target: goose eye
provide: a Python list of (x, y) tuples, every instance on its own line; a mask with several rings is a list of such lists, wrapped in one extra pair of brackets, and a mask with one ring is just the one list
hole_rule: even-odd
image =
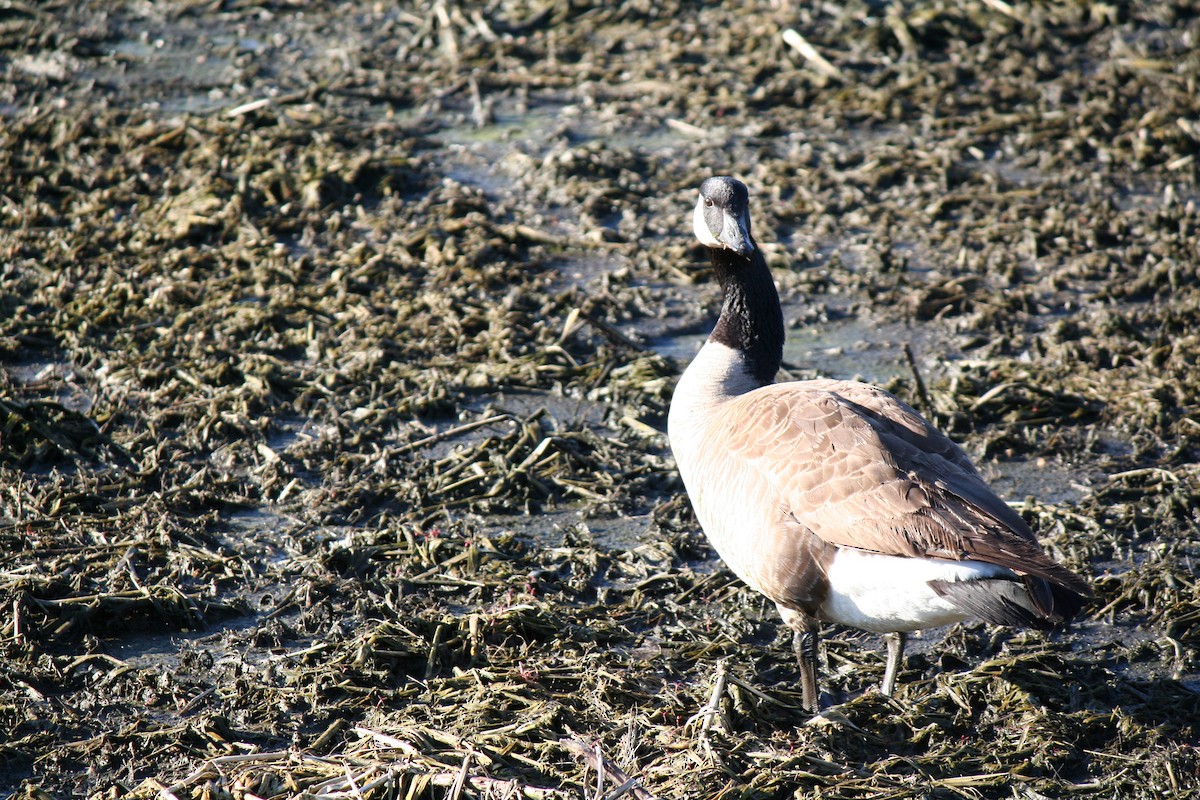
[(705, 198), (705, 206), (710, 208), (714, 206), (714, 201), (710, 198)]

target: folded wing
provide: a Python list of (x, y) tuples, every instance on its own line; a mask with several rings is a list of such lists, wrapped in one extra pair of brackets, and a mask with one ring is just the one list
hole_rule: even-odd
[[(731, 402), (724, 416), (731, 459), (758, 473), (778, 499), (780, 509), (793, 523), (787, 528), (813, 534), (829, 544), (898, 556), (981, 561), (1005, 567), (1022, 577), (1035, 611), (1054, 623), (1077, 612), (1089, 590), (1084, 581), (1046, 556), (1025, 520), (989, 488), (960, 447), (927, 423), (917, 412), (887, 392), (862, 383), (820, 380), (770, 385)], [(936, 588), (954, 594), (958, 587)]]

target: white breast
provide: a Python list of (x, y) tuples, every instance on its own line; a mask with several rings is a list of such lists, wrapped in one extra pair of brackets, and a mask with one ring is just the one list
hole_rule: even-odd
[(698, 493), (709, 481), (698, 481), (696, 473), (706, 456), (717, 456), (711, 452), (712, 426), (726, 402), (758, 387), (747, 371), (744, 354), (734, 349), (711, 341), (704, 345), (679, 380), (670, 405), (668, 417), (668, 436), (676, 462), (694, 504), (701, 505)]
[(764, 591), (755, 578), (764, 557), (759, 546), (770, 545), (770, 540), (763, 537), (779, 523), (780, 509), (760, 503), (763, 486), (753, 484), (754, 472), (734, 470), (718, 444), (714, 444), (724, 404), (760, 386), (749, 374), (744, 356), (739, 350), (711, 341), (705, 344), (681, 377), (671, 402), (668, 419), (668, 433), (673, 454), (694, 510), (710, 542), (727, 565), (754, 589)]

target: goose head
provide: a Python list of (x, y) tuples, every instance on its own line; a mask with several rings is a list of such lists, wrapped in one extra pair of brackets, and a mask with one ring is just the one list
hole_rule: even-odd
[(756, 248), (751, 232), (747, 186), (735, 179), (727, 176), (716, 176), (705, 181), (700, 188), (700, 194), (694, 213), (694, 231), (700, 242), (710, 248), (731, 251), (744, 258), (749, 258)]

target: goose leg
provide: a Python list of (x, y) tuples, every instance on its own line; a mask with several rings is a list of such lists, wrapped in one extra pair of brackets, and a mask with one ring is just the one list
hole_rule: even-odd
[(887, 658), (884, 677), (881, 688), (882, 694), (889, 696), (893, 695), (897, 676), (903, 657), (906, 640), (905, 632), (893, 632), (884, 635), (887, 646)]
[(799, 665), (802, 689), (802, 702), (807, 712), (816, 714), (819, 710), (819, 700), (816, 669), (816, 664), (818, 640), (818, 633), (815, 627), (808, 627), (803, 630), (798, 629), (794, 630), (793, 647)]

